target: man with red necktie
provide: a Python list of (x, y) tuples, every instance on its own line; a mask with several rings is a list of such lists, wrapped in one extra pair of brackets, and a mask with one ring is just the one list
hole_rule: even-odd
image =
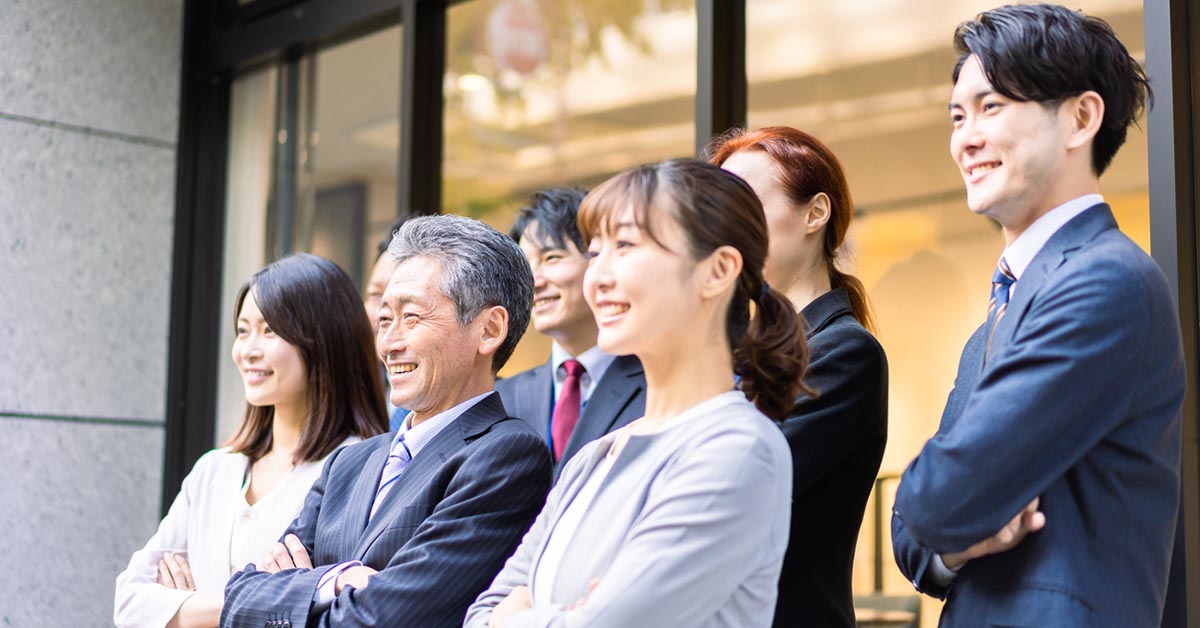
[(585, 191), (557, 187), (532, 194), (529, 205), (521, 210), (510, 234), (519, 244), (534, 273), (534, 297), (532, 316), (534, 329), (554, 339), (549, 362), (495, 383), (507, 409), (515, 416), (525, 419), (545, 438), (556, 459), (555, 475), (584, 444), (643, 416), (646, 386), (641, 365), (635, 356), (611, 356), (596, 347), (597, 328), (591, 311), (583, 297), (582, 282), (587, 263), (582, 237), (576, 224), (576, 215)]

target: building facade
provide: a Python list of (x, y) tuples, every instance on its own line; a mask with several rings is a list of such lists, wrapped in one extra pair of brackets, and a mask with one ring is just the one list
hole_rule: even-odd
[[(363, 282), (385, 228), (397, 215), (446, 212), (475, 216), (505, 231), (527, 193), (556, 185), (590, 186), (636, 163), (696, 155), (711, 136), (735, 125), (785, 124), (809, 130), (831, 146), (847, 170), (857, 209), (844, 265), (867, 285), (891, 365), (891, 438), (855, 560), (855, 589), (865, 599), (913, 594), (891, 561), (886, 519), (895, 478), (934, 430), (964, 340), (984, 316), (991, 267), (1003, 246), (997, 226), (964, 210), (961, 181), (947, 154), (952, 27), (997, 3), (974, 0), (462, 0), (124, 0), (102, 3), (2, 0), (0, 76), (0, 240), (7, 253), (0, 283), (0, 334), (9, 349), (0, 360), (0, 477), (5, 479), (1, 548), (17, 567), (4, 572), (0, 625), (96, 625), (110, 621), (113, 577), (150, 533), (197, 457), (230, 436), (242, 414), (241, 384), (228, 358), (236, 289), (256, 268), (295, 250), (330, 256)], [(1200, 123), (1200, 8), (1195, 0), (1086, 0), (1077, 7), (1108, 20), (1150, 75), (1157, 102), (1101, 183), (1123, 229), (1164, 267), (1179, 299), (1191, 384), (1196, 382), (1198, 133)], [(1196, 461), (1197, 413), (1194, 384), (1185, 403), (1185, 493), (1179, 571), (1165, 626), (1200, 625), (1200, 486)], [(549, 342), (531, 331), (506, 373), (544, 360)], [(921, 625), (935, 625), (938, 607), (925, 599)]]

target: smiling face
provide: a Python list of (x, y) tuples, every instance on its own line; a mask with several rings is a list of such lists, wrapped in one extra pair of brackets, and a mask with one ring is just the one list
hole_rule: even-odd
[(464, 326), (459, 325), (454, 304), (440, 289), (439, 281), (443, 273), (441, 262), (426, 257), (413, 257), (397, 265), (383, 295), (376, 341), (380, 357), (388, 371), (391, 403), (415, 412), (414, 424), (449, 409), (474, 395), (463, 392), (480, 372), (490, 376), (491, 356), (480, 354), (481, 316)]
[(615, 217), (612, 229), (594, 235), (589, 244), (589, 264), (584, 280), (584, 292), (595, 317), (598, 330), (597, 345), (606, 352), (617, 355), (634, 354), (644, 358), (650, 352), (672, 352), (678, 345), (692, 340), (694, 319), (700, 307), (697, 264), (686, 254), (686, 240), (682, 229), (659, 211), (652, 211), (653, 230), (661, 246), (635, 223), (633, 208), (627, 208)]
[(246, 400), (253, 406), (302, 405), (306, 403), (307, 385), (307, 369), (299, 350), (293, 345), (276, 335), (266, 322), (254, 298), (253, 289), (246, 293), (237, 321), (237, 335), (232, 348), (232, 358), (242, 375)]
[(973, 212), (991, 217), (1002, 225), (1009, 234), (1019, 234), (1035, 220), (1072, 196), (1060, 193), (1060, 189), (1070, 178), (1066, 172), (1067, 140), (1070, 129), (1070, 116), (1060, 114), (1062, 108), (1035, 102), (1015, 101), (996, 92), (989, 82), (977, 57), (971, 56), (964, 63), (951, 95), (950, 113), (953, 126), (950, 144), (951, 155), (958, 166), (966, 186), (968, 206)]
[(519, 245), (531, 267), (534, 280), (534, 295), (532, 319), (535, 330), (551, 337), (575, 355), (595, 345), (596, 325), (583, 293), (583, 279), (588, 263), (587, 258), (568, 238), (561, 248), (550, 242), (541, 242), (536, 235), (536, 225), (530, 225), (520, 240)]

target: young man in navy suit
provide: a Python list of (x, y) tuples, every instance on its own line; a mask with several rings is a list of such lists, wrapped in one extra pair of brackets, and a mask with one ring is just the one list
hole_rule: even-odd
[(1158, 626), (1163, 609), (1179, 499), (1180, 413), (1185, 385), (1179, 325), (1166, 278), (1152, 260), (1120, 231), (1099, 192), (1099, 180), (1146, 102), (1149, 91), (1144, 73), (1106, 23), (1055, 5), (1022, 5), (997, 8), (959, 26), (954, 39), (959, 56), (949, 108), (953, 128), (949, 150), (966, 184), (968, 208), (1001, 224), (1006, 245), (995, 272), (986, 323), (969, 339), (939, 429), (902, 476), (894, 506), (893, 545), (899, 567), (920, 591), (946, 599), (940, 626)]
[(593, 314), (584, 298), (582, 282), (588, 263), (575, 219), (585, 191), (559, 188), (537, 192), (520, 212), (509, 234), (517, 241), (533, 271), (535, 290), (532, 314), (534, 329), (554, 339), (549, 362), (495, 384), (510, 412), (528, 421), (545, 439), (556, 460), (556, 474), (583, 445), (642, 416), (645, 402), (645, 381), (640, 361), (634, 356), (611, 356), (597, 348), (597, 328)]
[(454, 216), (430, 216), (406, 221), (389, 246), (396, 267), (382, 297), (376, 346), (388, 370), (392, 402), (411, 410), (397, 431), (345, 447), (331, 454), (301, 511), (271, 555), (233, 575), (226, 588), (221, 624), (224, 628), (283, 628), (309, 625), (350, 627), (385, 626), (458, 627), (470, 603), (493, 579), (539, 512), (551, 483), (551, 459), (540, 438), (521, 420), (510, 418), (494, 388), (494, 374), (510, 356), (528, 323), (533, 281), (522, 253), (510, 239), (476, 220)]

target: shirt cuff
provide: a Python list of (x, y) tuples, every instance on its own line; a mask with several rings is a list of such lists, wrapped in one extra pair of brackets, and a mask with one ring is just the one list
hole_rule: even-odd
[(942, 558), (941, 554), (935, 554), (930, 562), (930, 576), (937, 585), (944, 587), (950, 584), (958, 575), (958, 571), (950, 568), (946, 566)]
[(355, 560), (345, 562), (332, 566), (323, 573), (318, 582), (313, 598), (314, 605), (316, 606), (316, 610), (323, 610), (331, 605), (337, 596), (336, 589), (336, 584), (337, 576), (344, 571), (352, 567), (361, 566), (363, 562)]

